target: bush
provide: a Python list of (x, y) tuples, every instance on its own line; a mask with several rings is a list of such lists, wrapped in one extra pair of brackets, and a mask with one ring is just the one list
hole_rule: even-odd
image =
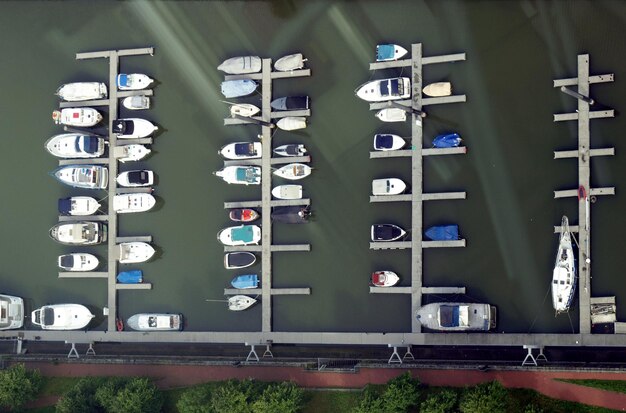
[(253, 403), (253, 410), (256, 413), (295, 413), (301, 410), (303, 406), (303, 391), (293, 383), (283, 382), (282, 383), (269, 385), (263, 392), (260, 398)]
[(29, 401), (36, 399), (42, 384), (42, 379), (39, 371), (28, 371), (23, 364), (15, 364), (5, 370), (0, 372), (0, 405), (10, 409), (12, 411), (18, 411)]
[(56, 413), (63, 413), (90, 412), (96, 413), (105, 412), (94, 396), (98, 388), (104, 385), (107, 379), (86, 377), (78, 381), (73, 388), (63, 395), (56, 405)]
[(131, 380), (116, 394), (111, 403), (107, 408), (107, 412), (114, 413), (156, 413), (161, 412), (163, 404), (163, 399), (162, 395), (155, 385), (146, 378), (136, 378)]
[(455, 391), (447, 389), (444, 389), (438, 392), (430, 394), (420, 406), (420, 413), (450, 413), (455, 412), (458, 397)]
[(367, 385), (362, 392), (362, 396), (357, 406), (353, 409), (352, 413), (385, 413), (383, 405), (383, 401), (381, 397), (379, 392), (371, 385)]
[(238, 381), (234, 380), (229, 380), (223, 385), (217, 388), (213, 393), (211, 399), (211, 407), (215, 413), (251, 413), (252, 409), (251, 405), (256, 395), (255, 387), (251, 380)]
[(383, 406), (386, 412), (392, 413), (401, 413), (406, 412), (409, 408), (417, 404), (419, 397), (419, 392), (418, 388), (419, 384), (418, 380), (413, 378), (409, 372), (407, 372), (389, 381), (382, 395)]
[(179, 413), (211, 413), (214, 411), (211, 406), (211, 391), (209, 387), (205, 385), (201, 385), (185, 390), (181, 395), (176, 404), (176, 407)]
[(482, 413), (486, 412), (493, 413), (506, 413), (507, 409), (507, 403), (508, 391), (497, 381), (481, 384), (472, 388), (466, 389), (461, 399), (459, 406), (459, 410), (463, 413)]

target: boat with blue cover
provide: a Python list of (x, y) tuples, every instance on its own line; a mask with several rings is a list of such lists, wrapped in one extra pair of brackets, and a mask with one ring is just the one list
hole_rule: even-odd
[(411, 95), (411, 85), (409, 77), (400, 77), (398, 78), (392, 78), (370, 81), (358, 87), (355, 93), (356, 93), (357, 97), (369, 102), (378, 102), (401, 99), (408, 99)]
[(48, 152), (53, 155), (60, 158), (95, 158), (103, 155), (105, 150), (105, 140), (97, 136), (78, 133), (57, 134), (46, 141), (45, 146)]
[(248, 267), (253, 265), (256, 261), (256, 257), (252, 252), (230, 252), (225, 254), (224, 259), (224, 267), (227, 269), (238, 269)]
[(227, 159), (235, 160), (240, 159), (248, 159), (261, 158), (262, 154), (262, 144), (259, 142), (234, 142), (236, 143), (231, 143), (224, 146), (217, 152)]
[(402, 148), (406, 145), (406, 141), (398, 135), (392, 134), (375, 134), (374, 136), (373, 149), (379, 151), (383, 151), (398, 150)]
[(222, 178), (226, 182), (230, 184), (253, 185), (259, 185), (261, 182), (261, 168), (254, 166), (227, 166), (221, 170), (214, 172), (215, 175)]
[(282, 97), (275, 99), (270, 102), (270, 105), (273, 109), (282, 111), (291, 110), (304, 110), (309, 109), (309, 96), (291, 96), (289, 97)]
[(394, 224), (375, 224), (371, 226), (371, 240), (374, 242), (386, 242), (395, 241), (403, 237), (407, 234), (405, 230), (398, 226)]
[(146, 88), (152, 84), (155, 80), (144, 74), (133, 73), (131, 74), (118, 74), (116, 81), (117, 87), (121, 90), (141, 90)]
[(249, 274), (247, 275), (240, 275), (234, 278), (231, 282), (232, 288), (241, 289), (248, 289), (257, 288), (259, 284), (259, 279), (257, 274)]
[(58, 210), (61, 215), (84, 216), (93, 214), (98, 211), (101, 205), (97, 200), (91, 197), (83, 196), (77, 196), (73, 197), (63, 198), (58, 200)]
[(416, 313), (416, 317), (423, 327), (430, 330), (439, 331), (459, 332), (472, 331), (488, 331), (496, 327), (496, 307), (488, 304), (476, 303), (443, 303), (431, 303), (421, 307)]
[(447, 134), (443, 134), (436, 136), (433, 140), (433, 147), (438, 148), (447, 148), (458, 147), (462, 140), (459, 135), (460, 134), (454, 133)]
[(400, 59), (408, 53), (406, 49), (398, 45), (394, 44), (380, 44), (376, 46), (376, 62), (392, 61)]
[(443, 225), (441, 226), (434, 226), (429, 228), (425, 231), (425, 235), (431, 240), (436, 241), (448, 241), (461, 239), (459, 237), (458, 225)]
[(239, 226), (229, 227), (222, 230), (217, 234), (217, 238), (223, 245), (234, 246), (258, 244), (261, 239), (261, 228), (256, 225), (241, 225)]
[(240, 79), (238, 80), (228, 80), (221, 83), (221, 91), (223, 95), (227, 98), (233, 98), (246, 96), (252, 94), (256, 89), (258, 85), (255, 81), (248, 79)]
[(116, 278), (118, 283), (127, 284), (135, 284), (143, 282), (143, 275), (141, 270), (132, 270), (128, 271), (119, 272)]

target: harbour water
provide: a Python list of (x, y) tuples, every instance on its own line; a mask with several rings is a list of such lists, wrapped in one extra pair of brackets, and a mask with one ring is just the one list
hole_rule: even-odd
[[(81, 194), (103, 198), (106, 193), (74, 190), (47, 176), (59, 163), (42, 148), (47, 137), (60, 132), (49, 116), (58, 105), (53, 93), (62, 82), (107, 80), (107, 60), (75, 61), (76, 52), (155, 46), (155, 56), (123, 58), (121, 71), (147, 73), (158, 80), (152, 109), (140, 114), (161, 126), (146, 162), (122, 165), (121, 170), (148, 168), (156, 171), (158, 206), (153, 212), (119, 216), (119, 236), (153, 235), (159, 258), (138, 266), (154, 289), (118, 292), (119, 314), (125, 318), (137, 312), (182, 312), (190, 331), (260, 331), (261, 306), (239, 313), (228, 312), (226, 303), (205, 301), (223, 299), (223, 289), (238, 272), (223, 269), (223, 249), (214, 236), (229, 223), (222, 202), (259, 199), (261, 189), (229, 186), (211, 174), (223, 165), (216, 151), (225, 143), (257, 139), (258, 127), (222, 125), (228, 110), (218, 90), (224, 75), (215, 69), (225, 58), (246, 54), (276, 58), (298, 51), (307, 56), (312, 77), (274, 81), (274, 95), (311, 95), (312, 115), (305, 131), (274, 133), (275, 144), (304, 142), (312, 156), (313, 174), (302, 182), (311, 201), (315, 220), (305, 226), (274, 225), (274, 243), (311, 243), (311, 252), (272, 254), (275, 287), (311, 287), (312, 295), (273, 297), (273, 331), (410, 332), (410, 296), (368, 293), (368, 277), (373, 270), (390, 269), (401, 275), (401, 285), (409, 285), (410, 251), (369, 251), (369, 225), (386, 221), (410, 228), (410, 204), (368, 204), (372, 179), (393, 176), (410, 182), (410, 160), (368, 159), (374, 132), (410, 133), (409, 124), (382, 124), (353, 93), (356, 87), (373, 77), (395, 76), (400, 72), (369, 73), (376, 42), (422, 43), (424, 56), (466, 52), (467, 61), (425, 67), (424, 82), (452, 81), (456, 93), (467, 94), (467, 103), (431, 106), (424, 124), (425, 146), (438, 133), (456, 131), (462, 135), (468, 154), (424, 158), (424, 192), (467, 191), (467, 200), (425, 202), (424, 225), (458, 223), (467, 247), (424, 251), (424, 285), (467, 287), (467, 300), (488, 302), (498, 307), (498, 332), (576, 332), (578, 311), (554, 318), (549, 291), (557, 239), (552, 230), (564, 213), (576, 224), (577, 203), (571, 199), (553, 199), (553, 190), (577, 187), (576, 160), (553, 160), (553, 150), (576, 148), (576, 123), (553, 123), (552, 114), (575, 110), (575, 100), (552, 87), (552, 78), (575, 77), (578, 53), (589, 53), (591, 74), (615, 73), (615, 82), (590, 87), (598, 108), (615, 108), (616, 118), (591, 121), (592, 147), (615, 146), (616, 156), (593, 158), (591, 176), (593, 186), (616, 186), (616, 196), (600, 197), (592, 207), (593, 278), (592, 296), (616, 295), (618, 319), (626, 320), (626, 285), (619, 262), (626, 222), (622, 217), (626, 143), (622, 137), (626, 124), (620, 110), (625, 106), (626, 6), (621, 1), (519, 2), (415, 2), (411, 1), (321, 2), (279, 0), (270, 2), (0, 2), (1, 67), (0, 88), (0, 187), (4, 190), (0, 213), (1, 291), (25, 297), (29, 310), (47, 303), (75, 302), (87, 305), (100, 315), (106, 303), (106, 280), (57, 279), (56, 256), (72, 250), (49, 239), (46, 231), (57, 222), (56, 199)], [(104, 246), (89, 249), (104, 259)], [(259, 104), (259, 94), (244, 101)]]

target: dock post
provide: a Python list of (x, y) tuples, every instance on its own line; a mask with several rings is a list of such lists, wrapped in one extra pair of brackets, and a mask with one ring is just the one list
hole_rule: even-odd
[(388, 364), (392, 364), (395, 363), (399, 364), (403, 364), (403, 360), (399, 355), (398, 350), (398, 346), (396, 345), (388, 344), (388, 348), (393, 348), (393, 352), (391, 356), (388, 361)]
[(75, 343), (72, 342), (71, 344), (71, 348), (68, 354), (67, 358), (76, 358), (76, 359), (80, 358), (80, 357), (75, 346)]
[(527, 354), (523, 361), (521, 365), (524, 366), (528, 366), (530, 365), (537, 366), (537, 359), (533, 356), (532, 351), (533, 349), (538, 348), (540, 348), (538, 346), (530, 345), (524, 345), (522, 348), (527, 349)]
[(257, 362), (259, 362), (259, 358), (255, 350), (255, 344), (253, 344), (245, 343), (245, 346), (250, 346), (251, 348), (249, 353), (246, 359), (246, 362), (248, 362), (252, 359), (253, 359)]
[(582, 100), (590, 105), (594, 105), (594, 100), (570, 89), (565, 86), (561, 86), (560, 90), (565, 93), (569, 95), (578, 99)]

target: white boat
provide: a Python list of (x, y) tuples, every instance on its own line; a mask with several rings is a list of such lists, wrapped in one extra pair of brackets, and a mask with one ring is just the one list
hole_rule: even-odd
[(380, 44), (376, 46), (376, 62), (392, 61), (400, 59), (408, 53), (406, 49), (396, 44)]
[(58, 210), (61, 215), (82, 216), (91, 215), (98, 211), (101, 206), (101, 204), (94, 198), (86, 196), (73, 196), (75, 197), (62, 198), (58, 200)]
[(150, 244), (143, 242), (125, 242), (118, 244), (119, 250), (119, 262), (123, 264), (132, 263), (139, 263), (147, 261), (155, 254), (155, 250)]
[(101, 99), (107, 97), (107, 88), (105, 84), (98, 82), (76, 82), (63, 85), (57, 89), (56, 93), (62, 100), (69, 101), (80, 101)]
[(113, 201), (113, 208), (116, 213), (132, 213), (148, 211), (154, 207), (156, 203), (156, 199), (153, 195), (146, 193), (131, 193), (127, 194), (115, 195)]
[(147, 120), (138, 118), (129, 118), (125, 119), (120, 119), (113, 121), (113, 132), (121, 139), (134, 139), (143, 138), (148, 136), (158, 129), (153, 123)]
[(0, 330), (15, 329), (22, 328), (24, 323), (24, 303), (22, 298), (8, 295), (0, 294)]
[(155, 80), (144, 74), (133, 73), (131, 74), (118, 74), (117, 79), (117, 87), (121, 90), (138, 90), (145, 89), (151, 85)]
[(422, 91), (426, 96), (435, 97), (439, 97), (450, 96), (452, 93), (452, 86), (450, 82), (439, 82), (433, 83), (428, 85), (424, 87)]
[(410, 79), (407, 77), (401, 77), (399, 78), (393, 78), (371, 81), (364, 84), (357, 88), (356, 93), (357, 97), (369, 102), (378, 102), (401, 99), (408, 99), (411, 95), (411, 88)]
[(105, 141), (102, 137), (77, 133), (57, 134), (46, 141), (45, 146), (48, 152), (56, 157), (65, 158), (95, 158), (103, 155), (105, 150)]
[(235, 160), (240, 159), (248, 159), (261, 158), (262, 154), (262, 144), (259, 142), (237, 142), (228, 144), (222, 147), (218, 153), (227, 159)]
[(261, 182), (261, 168), (254, 166), (226, 166), (222, 170), (214, 172), (215, 175), (222, 178), (226, 182), (230, 184), (255, 185), (259, 185)]
[(87, 107), (83, 107), (81, 108), (64, 108), (59, 111), (57, 110), (53, 111), (52, 117), (55, 123), (69, 126), (82, 127), (89, 127), (94, 126), (102, 120), (102, 115), (95, 109)]
[(377, 271), (372, 273), (371, 280), (371, 285), (378, 287), (391, 287), (395, 285), (399, 282), (399, 276), (395, 272), (389, 271)]
[(133, 170), (120, 173), (117, 177), (116, 180), (119, 185), (126, 187), (143, 187), (150, 186), (154, 184), (154, 172), (150, 170)]
[(262, 65), (262, 61), (260, 57), (256, 56), (239, 56), (237, 57), (229, 58), (217, 67), (217, 69), (224, 72), (228, 74), (244, 74), (255, 73), (261, 71)]
[(496, 326), (496, 307), (487, 304), (475, 303), (443, 303), (432, 303), (421, 307), (417, 312), (416, 317), (423, 327), (431, 330), (440, 331), (460, 332), (469, 331), (488, 331)]
[(150, 97), (143, 95), (138, 95), (132, 96), (127, 97), (122, 100), (122, 105), (126, 108), (130, 110), (142, 110), (149, 109), (151, 105)]
[(49, 231), (50, 237), (61, 244), (70, 245), (96, 245), (105, 242), (107, 239), (107, 234), (106, 227), (102, 222), (80, 221), (73, 222), (61, 222), (53, 226)]
[(284, 166), (274, 171), (273, 170), (273, 174), (288, 180), (297, 180), (302, 179), (310, 175), (312, 171), (312, 168), (305, 164), (299, 163), (292, 163)]
[(386, 108), (377, 112), (375, 116), (384, 122), (401, 122), (406, 121), (406, 113), (404, 110), (397, 108)]
[(562, 221), (557, 254), (553, 271), (552, 286), (552, 296), (553, 306), (557, 315), (560, 313), (568, 311), (573, 300), (577, 282), (576, 271), (576, 265), (568, 219), (566, 216), (563, 216)]
[(131, 144), (125, 145), (117, 146), (113, 148), (114, 155), (120, 162), (137, 161), (145, 158), (152, 150), (143, 145), (139, 144)]
[(245, 310), (249, 308), (258, 301), (254, 298), (243, 295), (236, 295), (228, 298), (228, 306), (229, 310), (234, 311), (241, 311)]
[(181, 331), (183, 328), (183, 318), (182, 314), (156, 313), (142, 313), (131, 316), (127, 321), (127, 325), (132, 329), (138, 331)]
[(371, 226), (371, 241), (376, 242), (390, 242), (395, 241), (402, 238), (407, 234), (405, 230), (398, 226), (394, 224), (387, 224), (375, 224)]
[(247, 117), (252, 117), (260, 112), (260, 108), (254, 105), (245, 103), (232, 103), (223, 101), (230, 105), (230, 113), (232, 117), (238, 116)]
[(58, 256), (58, 267), (66, 271), (91, 271), (98, 267), (99, 261), (97, 257), (91, 254), (85, 253), (71, 253)]
[(232, 246), (258, 244), (261, 239), (261, 228), (256, 225), (241, 225), (226, 228), (218, 232), (217, 238), (223, 245)]
[(302, 129), (306, 128), (306, 117), (284, 117), (279, 120), (276, 124), (280, 129), (288, 131)]
[(304, 144), (287, 144), (276, 147), (273, 151), (276, 155), (287, 157), (303, 156), (306, 155), (307, 151)]
[(301, 69), (304, 67), (304, 63), (308, 60), (303, 57), (302, 53), (296, 53), (294, 54), (287, 55), (277, 60), (274, 64), (275, 70), (280, 71), (291, 71)]
[(77, 330), (86, 327), (90, 322), (94, 316), (87, 307), (79, 304), (56, 304), (54, 305), (47, 305), (33, 311), (31, 316), (33, 324), (40, 326), (44, 330)]
[(372, 181), (372, 194), (376, 196), (391, 195), (395, 195), (400, 194), (404, 192), (406, 188), (406, 184), (400, 179), (396, 178), (384, 178), (382, 179), (376, 179)]
[(398, 135), (392, 134), (375, 134), (374, 136), (373, 149), (379, 151), (383, 151), (398, 150), (402, 148), (406, 145), (406, 141)]
[(53, 173), (54, 177), (61, 182), (74, 187), (90, 189), (103, 189), (108, 187), (108, 170), (106, 167), (98, 165), (68, 165), (57, 168)]
[(282, 199), (301, 199), (303, 195), (302, 194), (302, 185), (283, 185), (272, 188), (272, 194), (275, 198)]

